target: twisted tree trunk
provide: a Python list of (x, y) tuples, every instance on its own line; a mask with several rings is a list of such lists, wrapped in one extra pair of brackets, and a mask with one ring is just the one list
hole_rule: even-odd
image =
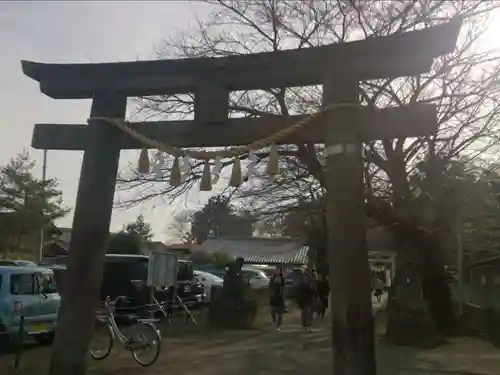
[[(440, 336), (452, 332), (454, 321), (450, 289), (447, 281), (442, 253), (437, 236), (433, 233), (426, 230), (417, 224), (397, 216), (392, 206), (370, 201), (367, 206), (367, 213), (380, 224), (392, 229), (398, 246), (396, 278), (393, 284), (393, 289), (390, 294), (388, 308), (388, 325), (387, 329), (388, 337), (397, 343), (430, 346), (440, 342)], [(417, 338), (415, 331), (420, 333)]]

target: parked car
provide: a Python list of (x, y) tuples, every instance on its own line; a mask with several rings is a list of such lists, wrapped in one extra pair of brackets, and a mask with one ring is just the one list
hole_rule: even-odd
[(277, 272), (279, 265), (253, 265), (252, 268), (258, 269), (264, 272), (269, 279)]
[[(142, 306), (148, 304), (150, 296), (146, 287), (149, 264), (149, 257), (142, 255), (106, 254), (102, 285), (101, 286), (101, 300), (108, 296), (115, 296), (122, 295), (127, 296), (132, 300), (131, 304), (134, 306)], [(192, 262), (178, 259), (178, 269), (176, 285), (176, 295), (180, 297), (186, 305), (195, 305), (199, 303), (203, 300), (203, 286), (198, 283), (194, 277)], [(158, 301), (172, 301), (173, 297), (173, 287), (163, 291), (155, 291), (155, 296)]]
[[(108, 296), (114, 297), (121, 296), (126, 296), (128, 300), (120, 303), (117, 307), (117, 314), (130, 312), (138, 307), (146, 305), (150, 303), (150, 294), (146, 286), (148, 274), (149, 262), (149, 257), (144, 255), (120, 254), (106, 254), (103, 275), (101, 286), (100, 296), (101, 302)], [(202, 285), (195, 281), (191, 262), (182, 260), (178, 260), (177, 288), (176, 293), (183, 301), (187, 305), (195, 305), (201, 302), (204, 298), (204, 289)], [(65, 269), (66, 257), (61, 257), (46, 261), (45, 264), (56, 272), (56, 277), (60, 280), (64, 279), (62, 274)], [(168, 290), (155, 292), (155, 296), (158, 301), (172, 301), (173, 297), (173, 291), (170, 287)]]
[(221, 270), (219, 269), (212, 272), (208, 272), (212, 274), (213, 274), (213, 275), (218, 277), (223, 280), (227, 271), (225, 270), (227, 269), (223, 269)]
[[(246, 281), (250, 283), (251, 287), (254, 289), (259, 289), (268, 287), (270, 279), (269, 279), (264, 271), (258, 268), (250, 266), (243, 266), (242, 269), (243, 276)], [(197, 265), (197, 271), (203, 272), (207, 272), (221, 278), (223, 281), (226, 272), (226, 268), (216, 268), (212, 266), (206, 265)]]
[(223, 279), (208, 272), (200, 271), (195, 270), (194, 273), (199, 282), (204, 286), (204, 292), (206, 301), (210, 303), (211, 301), (211, 292), (213, 287), (217, 287), (222, 288), (223, 286)]
[(196, 262), (193, 266), (194, 270), (197, 271), (207, 272), (220, 278), (223, 279), (226, 273), (226, 267), (217, 266), (212, 264), (197, 264)]
[(12, 260), (2, 259), (4, 260), (0, 260), (0, 266), (16, 266), (33, 267), (37, 267), (37, 264), (31, 261), (23, 260)]
[(6, 344), (10, 342), (18, 335), (21, 316), (24, 316), (24, 331), (26, 336), (34, 338), (39, 344), (48, 344), (53, 341), (55, 328), (60, 304), (60, 300), (53, 272), (49, 269), (40, 267), (0, 266), (0, 341)]
[(251, 267), (243, 267), (242, 269), (243, 277), (249, 282), (251, 287), (254, 289), (268, 288), (270, 280), (262, 270)]

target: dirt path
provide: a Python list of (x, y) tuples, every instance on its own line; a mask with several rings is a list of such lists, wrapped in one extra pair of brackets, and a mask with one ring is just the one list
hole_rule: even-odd
[[(268, 327), (251, 331), (223, 331), (191, 329), (180, 333), (166, 333), (163, 342), (163, 350), (158, 362), (151, 367), (143, 369), (134, 362), (129, 353), (117, 350), (112, 353), (110, 357), (101, 362), (90, 362), (89, 375), (143, 375), (164, 374), (187, 375), (259, 375), (267, 374), (301, 375), (311, 373), (331, 374), (330, 334), (327, 321), (317, 323), (312, 334), (303, 333), (299, 326), (296, 313), (286, 316), (285, 325), (281, 332), (275, 332)], [(451, 340), (449, 344), (432, 350), (419, 351), (415, 349), (390, 346), (379, 339), (377, 351), (380, 375), (415, 375), (420, 374), (431, 375), (446, 374), (467, 375), (471, 374), (486, 375), (500, 375), (500, 351), (488, 344), (474, 339), (461, 338)], [(49, 348), (28, 351), (23, 360), (23, 369), (17, 374), (45, 375), (43, 368), (47, 361)], [(0, 364), (0, 374), (12, 373), (12, 369), (5, 372), (7, 362), (2, 358)]]

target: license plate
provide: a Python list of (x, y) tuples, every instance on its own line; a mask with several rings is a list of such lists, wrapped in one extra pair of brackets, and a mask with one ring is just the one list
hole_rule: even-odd
[(49, 328), (48, 324), (42, 323), (40, 323), (30, 324), (28, 332), (31, 334), (41, 333), (46, 332), (50, 329)]

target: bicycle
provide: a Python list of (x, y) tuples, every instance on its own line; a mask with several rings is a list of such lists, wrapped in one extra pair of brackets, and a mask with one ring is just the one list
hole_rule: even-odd
[[(89, 351), (91, 357), (95, 360), (103, 360), (109, 355), (114, 345), (116, 338), (124, 349), (131, 352), (134, 359), (137, 363), (144, 367), (152, 365), (158, 358), (161, 348), (161, 335), (157, 328), (150, 322), (154, 321), (150, 319), (140, 319), (133, 317), (128, 320), (133, 324), (129, 327), (130, 333), (126, 334), (121, 331), (115, 320), (115, 309), (116, 303), (120, 300), (127, 300), (127, 297), (119, 297), (112, 301), (109, 296), (105, 300), (105, 306), (106, 310), (103, 316), (96, 315), (96, 328), (103, 323), (104, 333), (109, 340), (107, 346), (102, 350), (95, 350), (92, 346), (96, 337), (95, 332)], [(152, 357), (148, 360), (143, 360), (142, 355), (146, 350), (152, 348)]]

